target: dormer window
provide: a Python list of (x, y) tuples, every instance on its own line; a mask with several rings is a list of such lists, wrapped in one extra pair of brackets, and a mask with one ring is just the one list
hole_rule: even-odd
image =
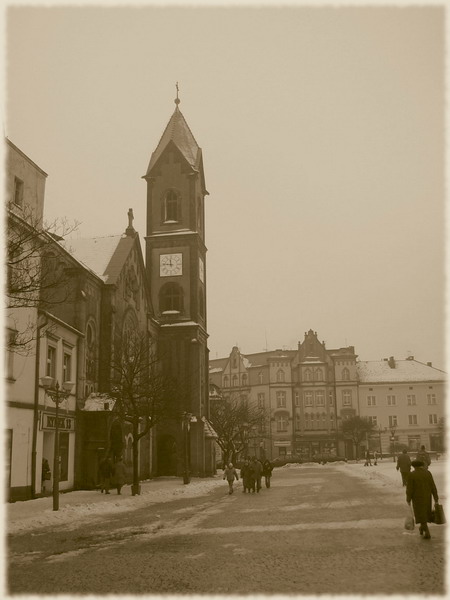
[(168, 190), (165, 195), (162, 201), (161, 210), (161, 217), (162, 223), (168, 223), (179, 222), (181, 219), (181, 199), (179, 195), (173, 190)]

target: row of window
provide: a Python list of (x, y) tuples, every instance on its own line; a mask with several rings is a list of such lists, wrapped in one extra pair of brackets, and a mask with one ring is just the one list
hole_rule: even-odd
[[(304, 418), (304, 430), (323, 429), (328, 429), (328, 424), (326, 412), (320, 413), (305, 413)], [(275, 417), (276, 429), (277, 432), (287, 432), (290, 418), (286, 415), (279, 415)], [(295, 429), (299, 431), (302, 427), (301, 415), (295, 414)], [(330, 429), (335, 429), (334, 415), (330, 413), (329, 424)]]
[[(397, 406), (397, 399), (396, 395), (387, 395), (386, 400), (387, 406)], [(415, 406), (417, 403), (415, 394), (409, 394), (406, 396), (407, 406)], [(428, 393), (427, 396), (427, 401), (428, 405), (436, 405), (436, 393)], [(367, 398), (367, 406), (377, 406), (377, 399), (375, 395), (368, 395)]]
[[(389, 415), (389, 428), (394, 428), (398, 427), (398, 419), (396, 415)], [(409, 414), (408, 417), (408, 425), (419, 425), (418, 416), (415, 414)], [(428, 414), (428, 425), (437, 425), (439, 421), (437, 414)], [(369, 416), (368, 418), (374, 426), (378, 426), (377, 416)]]
[[(57, 375), (57, 347), (52, 345), (49, 343), (47, 347), (46, 366), (45, 371), (46, 375), (56, 379)], [(72, 369), (72, 355), (68, 350), (64, 349), (62, 359), (62, 382), (71, 381)]]

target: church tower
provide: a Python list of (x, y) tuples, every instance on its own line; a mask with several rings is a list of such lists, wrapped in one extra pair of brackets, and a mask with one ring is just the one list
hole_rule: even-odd
[[(158, 436), (158, 474), (174, 474), (175, 466), (178, 474), (186, 469), (186, 459), (193, 474), (208, 474), (208, 458), (205, 454), (205, 420), (208, 416), (208, 364), (206, 302), (206, 260), (204, 199), (207, 194), (201, 150), (180, 110), (177, 85), (176, 107), (151, 158), (144, 178), (147, 183), (146, 266), (155, 317), (160, 323), (159, 347), (161, 356), (166, 368), (183, 385), (185, 419), (174, 429)], [(177, 456), (167, 457), (169, 448), (176, 448)]]

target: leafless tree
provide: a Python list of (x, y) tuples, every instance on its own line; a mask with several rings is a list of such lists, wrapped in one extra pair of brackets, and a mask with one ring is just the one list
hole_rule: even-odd
[(374, 430), (374, 424), (367, 418), (356, 415), (342, 421), (342, 430), (343, 434), (352, 440), (356, 449), (356, 457), (359, 458), (359, 448), (361, 443), (366, 437), (369, 434)]
[(163, 371), (161, 362), (156, 354), (154, 344), (146, 333), (137, 333), (131, 335), (127, 334), (120, 340), (115, 349), (116, 358), (112, 361), (113, 379), (111, 395), (116, 401), (115, 408), (121, 420), (130, 424), (132, 429), (132, 448), (133, 482), (134, 490), (138, 490), (139, 480), (139, 469), (138, 456), (140, 440), (154, 427), (159, 423), (171, 418), (180, 419), (181, 393), (180, 388), (174, 379), (169, 376)]
[(237, 392), (228, 395), (224, 394), (218, 397), (211, 398), (210, 405), (210, 420), (212, 425), (218, 436), (217, 442), (223, 453), (224, 464), (230, 461), (234, 464), (239, 454), (247, 451), (253, 430), (257, 430), (262, 431), (267, 418), (266, 412), (262, 407), (258, 407), (253, 404), (244, 396)]
[[(10, 321), (17, 325), (6, 341), (8, 350), (24, 354), (29, 352), (31, 343), (36, 337), (36, 320), (32, 318), (32, 309), (42, 307), (48, 310), (53, 304), (67, 301), (67, 294), (60, 293), (65, 287), (68, 291), (69, 273), (64, 270), (60, 259), (62, 250), (56, 242), (73, 231), (79, 226), (75, 222), (72, 226), (66, 220), (56, 220), (45, 224), (26, 205), (19, 215), (15, 210), (7, 209), (6, 256), (6, 267), (7, 279), (5, 288), (5, 309)], [(18, 311), (22, 312), (27, 318), (19, 317)]]

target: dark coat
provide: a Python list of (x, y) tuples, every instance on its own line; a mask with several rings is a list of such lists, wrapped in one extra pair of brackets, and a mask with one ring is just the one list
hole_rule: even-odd
[(262, 475), (266, 477), (270, 477), (272, 473), (273, 467), (269, 461), (265, 461), (263, 464), (263, 466)]
[(260, 461), (258, 460), (254, 460), (256, 461), (252, 461), (251, 465), (253, 468), (255, 475), (256, 479), (260, 478), (262, 475), (263, 467)]
[(426, 450), (421, 450), (417, 453), (416, 460), (424, 461), (424, 465), (427, 469), (430, 464), (431, 464), (431, 460), (430, 456)]
[(113, 466), (111, 461), (109, 458), (105, 458), (100, 462), (99, 467), (99, 471), (101, 478), (109, 478), (112, 476), (113, 472)]
[(397, 463), (397, 470), (399, 470), (402, 472), (410, 472), (411, 468), (411, 460), (408, 454), (404, 453), (403, 453), (398, 456)]
[(432, 496), (437, 503), (438, 499), (437, 489), (431, 472), (422, 467), (418, 467), (409, 476), (406, 488), (406, 498), (407, 502), (412, 502), (416, 523), (425, 523), (431, 521), (432, 503)]
[(244, 464), (241, 469), (240, 472), (241, 478), (243, 482), (244, 487), (250, 487), (254, 485), (255, 479), (255, 475), (253, 469), (251, 469), (250, 465), (246, 465)]
[(126, 481), (126, 469), (125, 465), (123, 461), (119, 461), (115, 464), (114, 469), (114, 477), (113, 477), (115, 485), (120, 486), (124, 485)]

